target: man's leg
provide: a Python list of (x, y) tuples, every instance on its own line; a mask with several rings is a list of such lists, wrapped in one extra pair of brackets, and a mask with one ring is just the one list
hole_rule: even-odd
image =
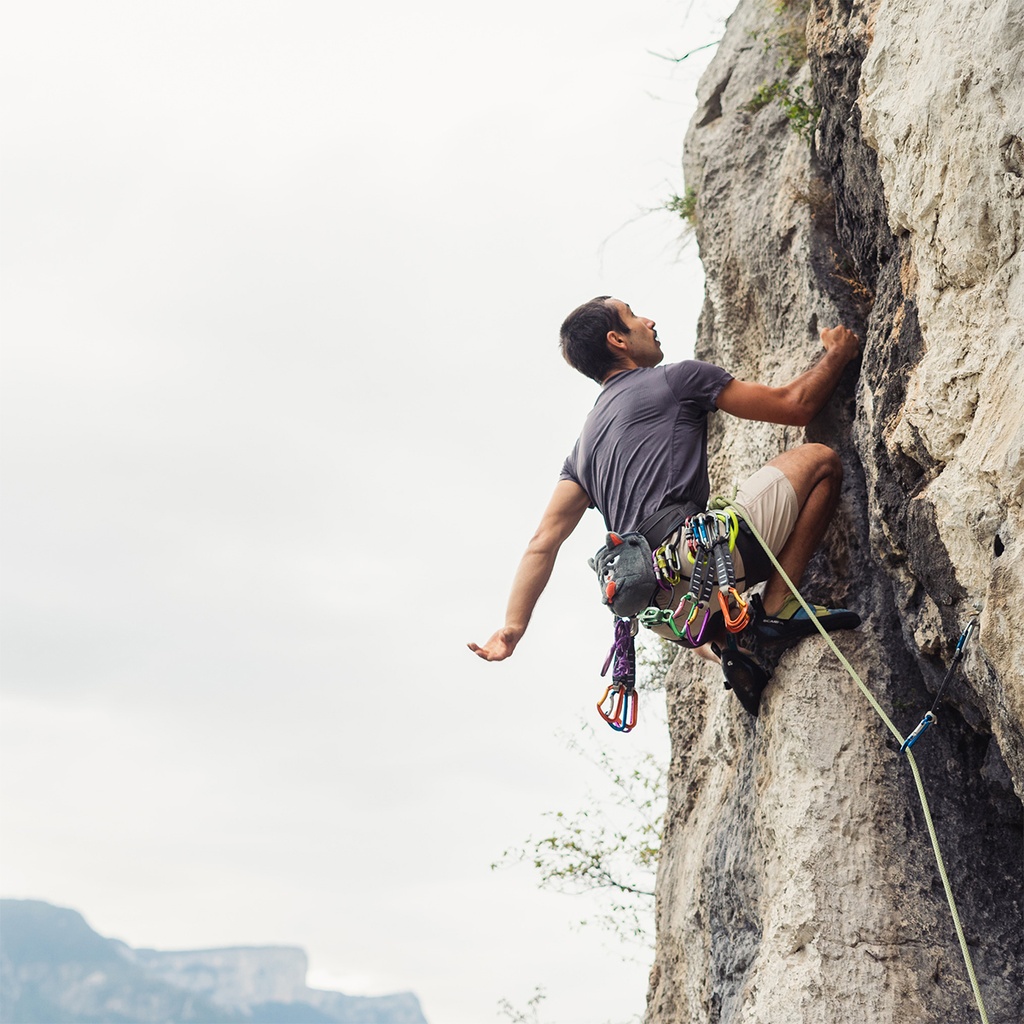
[[(770, 499), (766, 506), (753, 497), (766, 483), (756, 475), (745, 483), (754, 487), (753, 494), (746, 496), (747, 501), (757, 501), (759, 514), (754, 517), (759, 530), (767, 537), (781, 564), (795, 584), (799, 583), (809, 561), (823, 538), (839, 500), (843, 469), (838, 456), (827, 446), (809, 443), (782, 454), (767, 464), (786, 477), (793, 489), (795, 508), (785, 512), (784, 503)], [(789, 596), (789, 589), (776, 571), (767, 580), (762, 600), (766, 615), (773, 616), (784, 606)], [(709, 648), (712, 643), (724, 645), (728, 638), (721, 615), (716, 614), (704, 635), (704, 645), (693, 650), (703, 657), (717, 662)], [(688, 579), (678, 586), (665, 606), (675, 605), (690, 586)], [(668, 625), (653, 627), (653, 631), (664, 638), (679, 643), (678, 637)], [(778, 520), (766, 518), (773, 507)], [(741, 486), (739, 498), (742, 502), (746, 494)], [(787, 520), (793, 523), (787, 534)], [(779, 540), (771, 539), (782, 530)], [(779, 479), (775, 486), (786, 486)]]
[[(799, 585), (808, 563), (822, 541), (839, 501), (843, 472), (839, 457), (832, 449), (820, 444), (808, 443), (780, 455), (767, 464), (783, 472), (795, 490), (799, 507), (797, 520), (789, 537), (778, 556), (778, 560), (795, 584)], [(783, 606), (791, 594), (778, 572), (773, 572), (766, 584), (762, 599), (766, 614), (775, 615)]]
[[(764, 475), (756, 474), (741, 486), (739, 500), (746, 498), (750, 513), (760, 512), (759, 531), (768, 537), (773, 549), (782, 542), (777, 558), (795, 584), (799, 584), (808, 563), (824, 537), (840, 497), (842, 469), (838, 456), (828, 447), (817, 444), (806, 444), (779, 456), (768, 464), (782, 474), (792, 487), (792, 494), (782, 494), (786, 483), (776, 476), (773, 484), (765, 485)], [(727, 687), (731, 687), (745, 710), (757, 717), (762, 692), (771, 678), (771, 667), (763, 662), (763, 656), (744, 646), (742, 635), (737, 646), (720, 627), (709, 639), (716, 648), (717, 658), (705, 646), (696, 652), (709, 660), (720, 660)], [(773, 572), (766, 582), (756, 629), (763, 639), (787, 640), (786, 634), (764, 637), (762, 631), (768, 623), (777, 634), (781, 624), (773, 619), (782, 610), (790, 595), (788, 587), (777, 572)], [(860, 620), (852, 612), (826, 612), (832, 619), (832, 628), (853, 628)], [(785, 628), (792, 640), (806, 634), (806, 621), (790, 633), (788, 623), (796, 624), (794, 619), (787, 619)]]

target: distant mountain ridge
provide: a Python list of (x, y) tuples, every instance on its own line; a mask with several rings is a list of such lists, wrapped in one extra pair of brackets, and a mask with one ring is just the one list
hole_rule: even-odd
[(305, 951), (295, 947), (251, 947), (169, 952), (134, 948), (97, 934), (78, 912), (39, 901), (0, 899), (0, 1024), (427, 1024), (415, 994), (405, 993), (376, 997), (358, 997), (309, 988), (305, 982), (308, 962)]

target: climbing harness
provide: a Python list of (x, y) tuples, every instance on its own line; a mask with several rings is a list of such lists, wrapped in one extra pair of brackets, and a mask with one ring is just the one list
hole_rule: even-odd
[(597, 709), (602, 719), (618, 732), (630, 732), (636, 725), (639, 706), (638, 694), (635, 689), (636, 675), (635, 646), (635, 621), (627, 617), (617, 617), (615, 624), (615, 638), (600, 675), (604, 678), (612, 668), (612, 680), (597, 705)]
[[(638, 626), (668, 625), (678, 639), (691, 647), (702, 646), (712, 614), (711, 600), (715, 587), (727, 630), (738, 634), (751, 622), (749, 609), (737, 586), (733, 556), (741, 531), (741, 521), (732, 507), (701, 510), (691, 503), (661, 510), (642, 524), (638, 531), (620, 535), (608, 533), (605, 544), (590, 561), (601, 586), (602, 600), (616, 615), (615, 638), (601, 675), (605, 676), (614, 660), (613, 680), (598, 705), (599, 714), (614, 730), (628, 732), (637, 724), (638, 700), (635, 690), (635, 636)], [(684, 556), (690, 567), (688, 590), (675, 608), (659, 608), (656, 603), (658, 591), (671, 593), (685, 579)]]
[(965, 645), (976, 628), (978, 616), (976, 615), (971, 618), (961, 634), (956, 646), (954, 655), (948, 669), (936, 695), (931, 708), (924, 716), (918, 725), (913, 731), (903, 742), (900, 749), (902, 754), (910, 750), (929, 727), (938, 723), (936, 711), (945, 690), (952, 678), (962, 658)]
[[(601, 585), (602, 600), (616, 615), (615, 638), (601, 674), (603, 678), (614, 661), (612, 680), (597, 707), (602, 719), (619, 732), (630, 732), (637, 722), (638, 698), (635, 689), (635, 636), (639, 624), (649, 627), (667, 623), (676, 636), (692, 647), (701, 646), (712, 614), (710, 600), (717, 583), (718, 599), (728, 631), (740, 632), (750, 623), (749, 607), (737, 588), (733, 556), (740, 530), (740, 520), (733, 509), (699, 511), (693, 504), (673, 506), (657, 514), (632, 533), (607, 535), (606, 543), (590, 561)], [(690, 565), (690, 585), (677, 607), (661, 609), (655, 603), (658, 591), (671, 593), (685, 578), (684, 557)], [(655, 547), (651, 537), (669, 537)], [(676, 622), (686, 613), (682, 629)], [(693, 625), (702, 614), (699, 628)]]
[[(652, 554), (658, 585), (669, 592), (682, 581), (680, 547), (685, 549), (687, 561), (692, 565), (689, 588), (677, 607), (663, 609), (652, 605), (639, 614), (640, 623), (648, 628), (658, 625), (668, 625), (676, 637), (693, 647), (701, 646), (712, 614), (710, 603), (714, 587), (718, 585), (718, 600), (728, 631), (735, 633), (742, 631), (750, 621), (748, 606), (737, 588), (733, 556), (740, 530), (738, 517), (732, 509), (704, 511), (688, 518), (678, 545), (670, 539)], [(695, 636), (691, 625), (702, 615), (701, 623)], [(684, 626), (680, 628), (677, 621), (685, 613)]]
[[(866, 685), (843, 654), (819, 620), (813, 609), (805, 600), (742, 508), (735, 505), (736, 510), (745, 520), (753, 535), (769, 557), (772, 564), (815, 626), (886, 726), (900, 744), (911, 768), (940, 876), (982, 1024), (989, 1024), (987, 1014), (945, 866), (919, 769), (909, 745)], [(976, 617), (968, 623), (957, 645), (957, 651), (943, 684), (943, 688), (951, 677), (966, 642), (976, 625)], [(731, 507), (728, 499), (715, 498), (709, 507)], [(916, 731), (918, 738), (927, 728), (923, 721)], [(936, 698), (936, 705), (941, 694), (942, 687)], [(934, 705), (931, 714), (934, 722)]]

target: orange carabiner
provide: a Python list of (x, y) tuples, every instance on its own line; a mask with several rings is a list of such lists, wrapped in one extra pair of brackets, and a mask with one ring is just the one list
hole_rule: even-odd
[[(638, 715), (638, 695), (634, 687), (619, 683), (613, 683), (607, 687), (603, 696), (597, 704), (597, 709), (602, 719), (614, 730), (622, 732), (629, 732), (636, 726)], [(609, 703), (606, 711), (605, 702)]]
[(743, 630), (750, 622), (748, 604), (734, 587), (729, 587), (729, 594), (736, 602), (738, 610), (735, 616), (730, 614), (729, 600), (720, 589), (718, 596), (723, 613), (726, 627), (729, 632), (737, 633)]

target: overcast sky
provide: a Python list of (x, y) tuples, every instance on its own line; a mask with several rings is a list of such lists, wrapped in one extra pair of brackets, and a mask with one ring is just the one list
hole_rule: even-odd
[[(597, 293), (613, 293), (655, 320), (669, 359), (689, 357), (703, 289), (694, 247), (680, 244), (681, 222), (656, 207), (683, 188), (680, 154), (698, 77), (714, 48), (677, 65), (662, 59), (718, 39), (732, 2), (529, 0), (501, 9), (473, 3), (96, 2), (4, 4), (2, 37), (3, 487), (2, 893), (78, 908), (98, 931), (140, 947), (299, 944), (311, 953), (311, 983), (362, 995), (413, 989), (432, 1024), (495, 1021), (501, 997), (523, 1006), (538, 984), (549, 992), (541, 1018), (563, 1024), (623, 1021), (643, 1009), (648, 964), (626, 962), (612, 937), (571, 926), (593, 910), (587, 900), (539, 892), (529, 868), (490, 870), (503, 850), (544, 829), (543, 811), (581, 807), (605, 782), (566, 742), (594, 713), (611, 626), (584, 560), (604, 539), (594, 512), (568, 543), (529, 633), (510, 662), (485, 666), (464, 649), (502, 624), (508, 582), (597, 390), (559, 359), (556, 328), (568, 309)], [(666, 741), (645, 711), (646, 726), (622, 737), (601, 726), (596, 742), (627, 758)]]

